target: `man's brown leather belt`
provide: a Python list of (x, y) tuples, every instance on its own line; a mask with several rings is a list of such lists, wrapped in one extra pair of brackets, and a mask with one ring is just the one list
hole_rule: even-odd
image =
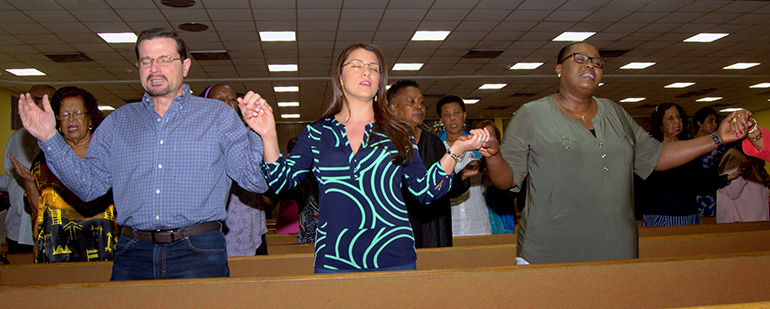
[(192, 236), (219, 229), (221, 227), (221, 223), (217, 221), (211, 221), (183, 228), (167, 230), (144, 231), (136, 230), (125, 227), (122, 230), (122, 235), (131, 238), (137, 237), (135, 238), (142, 241), (150, 241), (157, 244), (167, 243), (182, 239), (186, 237)]

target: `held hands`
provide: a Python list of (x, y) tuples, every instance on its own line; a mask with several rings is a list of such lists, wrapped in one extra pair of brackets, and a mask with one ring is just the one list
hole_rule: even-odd
[(500, 154), (500, 143), (495, 138), (491, 138), (486, 141), (488, 142), (483, 143), (481, 148), (478, 150), (484, 158), (489, 158)]
[(29, 93), (25, 94), (21, 94), (18, 103), (18, 111), (24, 127), (32, 135), (40, 141), (45, 141), (56, 135), (55, 121), (55, 117), (51, 108), (48, 96), (46, 95), (43, 96), (43, 111), (37, 106)]
[(749, 120), (751, 116), (751, 112), (747, 110), (743, 109), (732, 113), (724, 119), (717, 130), (717, 134), (724, 144), (731, 143), (740, 140), (746, 136), (749, 128)]
[(480, 149), (483, 143), (490, 139), (488, 130), (485, 128), (481, 129), (475, 129), (471, 130), (470, 134), (461, 137), (455, 142), (451, 148), (457, 152), (454, 153), (462, 153), (468, 151)]
[(240, 110), (247, 124), (257, 133), (264, 138), (269, 136), (274, 138), (277, 135), (274, 117), (271, 106), (258, 94), (250, 91), (242, 98), (237, 98)]

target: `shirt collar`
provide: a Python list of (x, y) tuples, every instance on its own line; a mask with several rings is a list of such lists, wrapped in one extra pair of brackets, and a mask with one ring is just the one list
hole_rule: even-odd
[[(176, 101), (180, 102), (180, 106), (184, 106), (189, 100), (188, 99), (192, 94), (192, 93), (188, 84), (182, 84), (182, 94), (174, 99), (172, 102)], [(145, 92), (142, 99), (142, 102), (144, 106), (154, 111), (154, 104), (149, 93)]]

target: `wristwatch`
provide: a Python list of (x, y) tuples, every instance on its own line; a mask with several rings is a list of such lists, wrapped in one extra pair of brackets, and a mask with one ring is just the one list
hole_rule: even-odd
[(457, 162), (460, 163), (458, 162), (462, 161), (463, 157), (462, 155), (457, 155), (453, 153), (452, 153), (450, 149), (449, 150), (448, 148), (446, 153), (453, 159)]

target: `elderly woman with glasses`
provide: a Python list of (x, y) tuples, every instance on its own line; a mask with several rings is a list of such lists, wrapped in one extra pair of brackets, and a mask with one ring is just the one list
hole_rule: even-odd
[[(33, 235), (36, 241), (34, 253), (35, 263), (113, 260), (117, 228), (115, 221), (115, 212), (111, 191), (90, 202), (83, 202), (72, 192), (66, 188), (47, 166), (45, 155), (41, 152), (33, 161), (31, 169), (27, 169), (16, 161), (14, 165), (24, 181), (33, 220)], [(50, 103), (56, 118), (56, 127), (63, 136), (65, 141), (79, 157), (85, 158), (93, 132), (104, 118), (93, 95), (83, 89), (71, 86), (62, 88), (56, 91)]]
[(608, 99), (597, 98), (593, 96), (601, 81), (606, 62), (595, 47), (586, 42), (569, 44), (558, 53), (555, 73), (559, 80), (559, 89), (557, 93), (523, 105), (516, 113), (507, 128), (502, 145), (497, 149), (493, 143), (480, 151), (487, 159), (487, 167), (497, 172), (489, 174), (492, 181), (500, 189), (515, 188), (528, 177), (526, 206), (523, 212), (518, 231), (517, 264), (547, 263), (638, 258), (638, 237), (633, 205), (633, 174), (646, 177), (654, 170), (665, 170), (690, 161), (722, 144), (740, 140), (746, 133), (747, 111), (736, 112), (728, 118), (736, 118), (736, 122), (724, 122), (716, 133), (696, 139), (663, 144), (653, 138), (638, 125), (622, 107)]
[(423, 204), (437, 200), (448, 192), (452, 184), (452, 172), (462, 152), (478, 148), (489, 137), (487, 130), (473, 130), (469, 137), (457, 142), (437, 162), (426, 169), (414, 144), (412, 125), (398, 117), (390, 107), (386, 95), (387, 75), (385, 59), (379, 47), (369, 44), (353, 44), (342, 51), (333, 70), (332, 81), (333, 97), (321, 119), (307, 126), (287, 158), (280, 155), (272, 109), (259, 95), (249, 92), (240, 102), (248, 123), (262, 136), (264, 144), (264, 162), (263, 171), (268, 183), (278, 193), (299, 184), (311, 170), (319, 182), (319, 218), (315, 247), (315, 273), (416, 269), (415, 243), (402, 192), (402, 185)]

